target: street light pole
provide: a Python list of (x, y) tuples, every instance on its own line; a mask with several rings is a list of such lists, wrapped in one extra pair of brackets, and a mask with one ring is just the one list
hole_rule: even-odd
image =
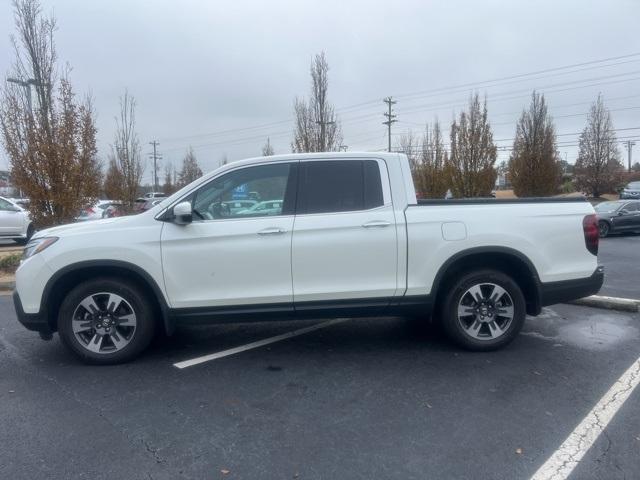
[(16, 84), (24, 88), (26, 93), (27, 102), (30, 115), (33, 112), (32, 105), (31, 86), (41, 86), (41, 83), (34, 79), (22, 80), (10, 77), (7, 78), (7, 82)]

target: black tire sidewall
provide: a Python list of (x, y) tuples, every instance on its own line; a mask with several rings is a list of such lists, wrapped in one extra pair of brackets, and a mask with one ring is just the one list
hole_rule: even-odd
[[(510, 343), (518, 334), (523, 326), (526, 315), (526, 305), (523, 293), (515, 281), (507, 275), (497, 271), (489, 270), (481, 270), (462, 275), (458, 280), (451, 283), (441, 309), (441, 321), (447, 335), (456, 343), (466, 349), (477, 351), (487, 351), (499, 349)], [(496, 339), (490, 340), (480, 340), (472, 338), (464, 331), (457, 318), (457, 308), (462, 295), (472, 286), (479, 283), (494, 283), (505, 289), (511, 297), (514, 305), (514, 317), (506, 333)]]
[[(600, 238), (606, 238), (610, 232), (611, 230), (610, 226), (609, 225), (606, 221), (600, 221), (598, 225), (599, 234)], [(603, 235), (601, 232), (600, 225), (604, 225), (606, 226), (606, 230)]]
[[(128, 361), (139, 355), (149, 344), (153, 338), (155, 327), (152, 308), (141, 289), (137, 285), (124, 280), (113, 278), (100, 278), (84, 282), (72, 289), (66, 296), (61, 305), (58, 316), (58, 332), (63, 343), (84, 362), (94, 364), (115, 364)], [(89, 351), (81, 345), (75, 336), (72, 329), (72, 319), (74, 311), (80, 302), (88, 296), (100, 292), (115, 293), (124, 298), (132, 307), (136, 315), (137, 324), (135, 333), (129, 344), (114, 353), (99, 354)]]

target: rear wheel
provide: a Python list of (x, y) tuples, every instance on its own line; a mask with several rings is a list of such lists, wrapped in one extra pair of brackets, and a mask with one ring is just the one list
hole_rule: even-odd
[(599, 231), (599, 235), (602, 239), (603, 238), (607, 237), (610, 232), (610, 225), (605, 221), (600, 221), (598, 224)]
[(465, 274), (451, 284), (441, 308), (441, 322), (448, 336), (459, 345), (469, 350), (484, 351), (493, 350), (503, 347), (512, 341), (522, 328), (526, 314), (525, 300), (521, 290), (512, 278), (498, 271), (480, 270)]
[(75, 287), (64, 299), (58, 317), (58, 330), (63, 343), (84, 362), (96, 364), (114, 364), (131, 360), (142, 352), (149, 344), (153, 337), (154, 329), (153, 309), (144, 294), (135, 284), (115, 278), (105, 278), (88, 281)]

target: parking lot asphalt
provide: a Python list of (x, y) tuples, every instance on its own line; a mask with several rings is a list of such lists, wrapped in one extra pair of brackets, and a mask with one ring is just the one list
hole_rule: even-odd
[(605, 282), (599, 294), (619, 297), (640, 299), (640, 235), (634, 234), (627, 234), (623, 235), (614, 235), (600, 240), (598, 261), (605, 266)]
[[(451, 346), (435, 329), (424, 329), (409, 320), (393, 318), (350, 320), (313, 332), (180, 370), (173, 363), (242, 345), (313, 324), (289, 322), (229, 325), (179, 330), (173, 338), (157, 342), (147, 354), (133, 363), (110, 367), (83, 366), (63, 349), (57, 337), (46, 343), (16, 323), (10, 297), (1, 296), (0, 309), (0, 478), (255, 479), (397, 479), (454, 478), (528, 479), (550, 457), (623, 372), (640, 357), (640, 315), (561, 305), (546, 309), (540, 317), (528, 319), (521, 335), (507, 349), (485, 354), (465, 352)], [(637, 478), (640, 472), (640, 392), (635, 390), (569, 477), (573, 480)]]

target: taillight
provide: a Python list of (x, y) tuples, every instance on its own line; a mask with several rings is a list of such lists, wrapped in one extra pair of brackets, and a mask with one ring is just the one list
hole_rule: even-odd
[(592, 214), (584, 217), (583, 222), (583, 228), (586, 247), (589, 252), (597, 256), (598, 253), (599, 237), (598, 218), (596, 214)]
[(87, 210), (85, 210), (87, 214), (91, 214), (95, 213), (95, 210), (93, 208), (89, 207), (87, 208), (85, 209)]

